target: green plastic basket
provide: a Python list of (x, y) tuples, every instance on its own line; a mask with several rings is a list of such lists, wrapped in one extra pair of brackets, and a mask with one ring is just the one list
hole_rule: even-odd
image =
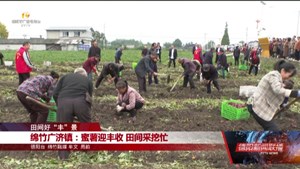
[[(49, 109), (48, 115), (47, 122), (56, 122), (57, 120), (56, 121), (57, 115), (56, 111), (50, 110)], [(51, 97), (50, 103), (55, 103), (54, 99), (52, 98)], [(57, 110), (57, 106), (54, 106), (55, 110)]]
[(239, 108), (237, 108), (233, 106), (229, 105), (229, 103), (243, 103), (242, 101), (236, 100), (226, 100), (222, 102), (221, 109), (221, 116), (229, 120), (237, 120), (248, 119), (250, 117), (250, 113), (248, 111), (247, 107)]
[(249, 68), (247, 67), (249, 66), (245, 65), (241, 64), (243, 65), (239, 65), (239, 70), (247, 70)]
[(132, 64), (132, 69), (134, 70), (136, 68), (137, 64), (138, 63), (134, 62)]

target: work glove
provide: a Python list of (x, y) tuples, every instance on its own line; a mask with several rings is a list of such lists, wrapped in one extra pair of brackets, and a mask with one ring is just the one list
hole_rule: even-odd
[(117, 108), (117, 112), (119, 112), (124, 109), (122, 106), (117, 105), (116, 110)]

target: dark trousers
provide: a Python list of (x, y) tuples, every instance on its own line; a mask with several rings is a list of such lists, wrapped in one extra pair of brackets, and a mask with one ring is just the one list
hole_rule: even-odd
[(242, 64), (248, 65), (248, 57), (244, 57), (243, 61), (242, 59)]
[(17, 96), (19, 100), (26, 109), (30, 115), (31, 124), (32, 123), (45, 123), (47, 122), (48, 112), (49, 112), (48, 109), (41, 106), (31, 101), (28, 101), (26, 98), (27, 94), (23, 93), (24, 92), (17, 91)]
[(272, 49), (269, 49), (269, 52), (270, 56), (273, 56), (273, 52)]
[(119, 58), (115, 58), (115, 63), (119, 64), (121, 59)]
[(2, 57), (0, 57), (0, 65), (4, 65), (4, 61)]
[(234, 57), (235, 61), (235, 66), (239, 66), (239, 57)]
[[(102, 72), (101, 73), (97, 79), (96, 84), (95, 82), (95, 87), (98, 88), (103, 79), (108, 75)], [(117, 76), (114, 80), (114, 84), (116, 84), (118, 82), (119, 78)], [(112, 74), (110, 74), (112, 77), (113, 78), (116, 76)]]
[[(152, 76), (154, 76), (154, 80), (155, 84), (158, 84), (158, 77), (153, 75), (154, 74), (149, 73), (148, 76), (148, 82), (150, 86), (152, 83)], [(153, 70), (154, 72), (158, 72), (157, 68), (157, 64), (155, 63), (153, 66)]]
[(272, 57), (275, 58), (277, 57), (277, 53), (275, 52), (274, 51)]
[[(57, 122), (64, 122), (68, 123), (69, 122), (73, 122), (74, 118), (76, 115), (80, 123), (81, 122), (91, 122), (91, 105), (85, 101), (85, 96), (80, 96), (82, 97), (68, 98), (58, 98), (57, 103), (58, 107), (57, 108)], [(63, 159), (68, 159), (70, 154), (70, 151), (58, 151), (58, 155), (60, 159), (65, 160)]]
[(228, 67), (227, 67), (222, 66), (217, 69), (220, 69), (222, 74), (222, 78), (225, 79), (225, 72), (226, 70), (228, 74)]
[[(144, 104), (141, 102), (136, 101), (135, 106), (133, 109), (129, 110), (125, 109), (121, 111), (116, 113), (117, 116), (122, 116), (124, 112), (128, 112), (130, 113), (130, 117), (135, 117), (137, 113), (137, 110), (142, 108)], [(120, 106), (123, 104), (121, 103), (117, 104)], [(126, 103), (124, 104), (128, 104), (130, 103)]]
[(268, 121), (266, 121), (261, 118), (253, 111), (252, 106), (253, 105), (247, 105), (248, 110), (250, 113), (254, 118), (260, 126), (262, 126), (264, 130), (271, 131), (279, 131), (279, 129), (275, 123), (274, 120)]
[(195, 87), (194, 83), (193, 78), (195, 74), (196, 73), (190, 73), (189, 75), (185, 75), (184, 78), (183, 87), (187, 87), (188, 82), (190, 84), (190, 88), (195, 88)]
[(19, 85), (21, 85), (26, 79), (30, 78), (30, 73), (20, 73), (18, 74), (19, 78)]
[(176, 60), (174, 59), (169, 59), (168, 67), (172, 66), (171, 65), (171, 63), (172, 61), (175, 69), (176, 66)]
[(300, 52), (297, 50), (295, 50), (295, 60), (299, 61), (300, 57)]
[(139, 92), (146, 92), (146, 77), (139, 77), (137, 74), (137, 78), (139, 87)]
[(217, 89), (219, 92), (220, 88), (218, 83), (219, 82), (215, 79), (212, 80), (211, 79), (207, 85), (207, 93), (211, 93), (211, 83), (213, 83), (213, 84)]
[(249, 76), (251, 74), (253, 67), (255, 70), (255, 75), (257, 75), (258, 71), (258, 66), (256, 65), (251, 64), (249, 71)]
[(159, 62), (161, 63), (161, 54), (158, 54), (159, 58)]

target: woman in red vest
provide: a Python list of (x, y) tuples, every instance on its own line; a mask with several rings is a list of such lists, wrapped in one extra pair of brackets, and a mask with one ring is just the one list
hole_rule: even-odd
[(30, 71), (31, 73), (32, 69), (36, 69), (32, 63), (31, 64), (29, 52), (30, 47), (30, 43), (27, 41), (28, 42), (24, 42), (22, 47), (18, 50), (15, 56), (16, 70), (19, 76), (19, 86), (24, 81), (30, 77)]
[(202, 66), (202, 49), (199, 44), (197, 44), (197, 48), (194, 52), (194, 60), (198, 60)]

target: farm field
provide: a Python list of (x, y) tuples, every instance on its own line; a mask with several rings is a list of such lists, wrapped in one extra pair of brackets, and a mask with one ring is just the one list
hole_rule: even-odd
[[(268, 59), (262, 58), (258, 76), (248, 75), (247, 71), (241, 71), (235, 66), (230, 66), (230, 76), (226, 79), (219, 79), (219, 83), (222, 90), (220, 93), (213, 87), (211, 95), (206, 93), (206, 87), (200, 81), (195, 79), (197, 90), (190, 90), (190, 88), (182, 88), (183, 79), (178, 83), (173, 92), (169, 92), (176, 79), (183, 71), (182, 67), (177, 63), (176, 68), (167, 68), (168, 58), (167, 60), (168, 51), (163, 51), (162, 59), (162, 63), (157, 63), (159, 71), (158, 73), (171, 74), (171, 80), (169, 84), (165, 76), (159, 77), (159, 85), (152, 84), (147, 86), (148, 93), (142, 95), (146, 101), (145, 106), (138, 112), (136, 122), (128, 125), (126, 117), (117, 121), (114, 118), (116, 96), (117, 92), (113, 86), (104, 81), (98, 89), (94, 91), (93, 101), (94, 105), (92, 110), (93, 122), (99, 122), (102, 127), (111, 128), (115, 131), (215, 131), (238, 130), (263, 130), (251, 116), (248, 120), (230, 121), (221, 117), (221, 104), (223, 100), (234, 99), (238, 99), (246, 101), (246, 98), (239, 97), (239, 87), (246, 85), (257, 85), (262, 76), (272, 70), (273, 65), (278, 59)], [(56, 152), (34, 152), (22, 151), (18, 152), (8, 151), (4, 151), (0, 152), (0, 168), (97, 168), (103, 168), (107, 169), (122, 168), (236, 168), (230, 164), (224, 146), (224, 150), (203, 152), (189, 151), (129, 152), (74, 152), (69, 161), (57, 161)], [(18, 77), (14, 68), (0, 67), (0, 122), (28, 122), (29, 118), (28, 114), (19, 101), (15, 93), (18, 82)], [(81, 51), (76, 52), (56, 51), (30, 51), (31, 57), (33, 63), (40, 69), (32, 73), (31, 76), (39, 74), (48, 74), (52, 69), (62, 75), (72, 72), (75, 68), (80, 67), (87, 57), (87, 52)], [(122, 78), (127, 80), (130, 86), (138, 89), (137, 79), (135, 74), (131, 67), (131, 62), (138, 62), (140, 57), (140, 50), (124, 50), (122, 60), (126, 68), (122, 73)], [(281, 119), (277, 119), (279, 125), (282, 130), (299, 130), (300, 126), (300, 104), (296, 103), (285, 113)], [(114, 50), (103, 50), (100, 66), (100, 71), (104, 63), (114, 61)], [(14, 60), (15, 51), (2, 51), (6, 60)], [(192, 58), (191, 51), (179, 51), (179, 57)], [(272, 168), (297, 168), (297, 165), (273, 165)], [(295, 89), (300, 89), (299, 73), (294, 77)], [(43, 65), (43, 61), (51, 61), (52, 65), (48, 68)], [(251, 166), (241, 166), (241, 168), (257, 168), (258, 166), (253, 165)], [(233, 62), (232, 56), (228, 55), (228, 62)], [(300, 66), (298, 62), (294, 62), (298, 70), (300, 70)], [(95, 83), (96, 77), (93, 78)]]

